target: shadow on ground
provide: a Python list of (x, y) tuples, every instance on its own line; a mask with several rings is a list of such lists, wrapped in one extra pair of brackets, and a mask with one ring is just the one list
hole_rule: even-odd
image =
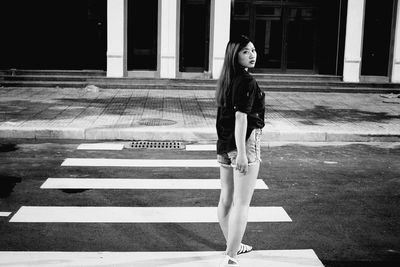
[(323, 261), (324, 266), (327, 267), (395, 267), (400, 266), (400, 258), (399, 260), (389, 261), (375, 261), (371, 262), (361, 261)]
[(9, 152), (15, 151), (18, 150), (17, 145), (15, 144), (0, 144), (0, 153)]
[(10, 196), (13, 191), (13, 190), (16, 185), (16, 184), (21, 182), (21, 178), (19, 177), (4, 175), (0, 174), (0, 198), (6, 198)]

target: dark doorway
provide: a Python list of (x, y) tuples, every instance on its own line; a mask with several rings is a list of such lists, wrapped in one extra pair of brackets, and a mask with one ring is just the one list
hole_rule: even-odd
[(158, 0), (148, 0), (144, 1), (138, 0), (128, 0), (128, 25), (127, 29), (128, 33), (128, 42), (127, 46), (128, 52), (128, 70), (157, 70), (157, 47), (158, 25)]
[(87, 58), (87, 68), (92, 69), (100, 69), (105, 70), (106, 66), (107, 34), (107, 7), (106, 0), (87, 0), (87, 12), (86, 37), (87, 42), (85, 47)]
[(180, 61), (179, 70), (182, 72), (199, 72), (208, 71), (209, 44), (210, 10), (210, 0), (182, 0), (181, 3), (180, 40)]
[(391, 49), (391, 38), (393, 29), (392, 22), (395, 0), (387, 0), (383, 1), (375, 0), (367, 0), (366, 2), (364, 24), (364, 32), (363, 45), (362, 60), (361, 75), (368, 76), (388, 76), (389, 68), (389, 56)]
[(286, 51), (287, 55), (286, 66), (289, 69), (299, 69), (314, 70), (315, 65), (316, 41), (316, 15), (317, 9), (312, 7), (288, 7), (286, 10), (287, 14), (286, 45)]
[(15, 0), (11, 1), (0, 1), (0, 22), (2, 26), (2, 48), (0, 52), (0, 68), (38, 69), (96, 69), (105, 70), (106, 66), (107, 18), (107, 0), (89, 0), (85, 1), (77, 0), (60, 1), (44, 0), (31, 1), (27, 0)]
[(286, 68), (286, 64), (283, 64), (282, 49), (283, 34), (284, 23), (282, 19), (283, 13), (283, 8), (280, 6), (275, 6), (260, 4), (258, 4), (253, 7), (255, 13), (253, 17), (255, 25), (250, 32), (251, 39), (253, 39), (257, 50), (257, 68), (264, 69), (279, 69)]
[(259, 1), (251, 0), (237, 0), (233, 2), (231, 31), (231, 35), (246, 34), (254, 41), (258, 56), (255, 72), (276, 72), (325, 73), (336, 74), (339, 54), (340, 23), (341, 8), (344, 1), (337, 0), (327, 1), (300, 0)]

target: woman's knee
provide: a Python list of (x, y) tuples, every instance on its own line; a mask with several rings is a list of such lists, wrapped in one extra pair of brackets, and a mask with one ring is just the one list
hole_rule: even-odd
[(228, 207), (232, 206), (233, 202), (233, 194), (225, 193), (225, 194), (221, 192), (220, 198), (220, 202), (224, 207)]
[(247, 199), (239, 198), (234, 198), (233, 202), (235, 206), (239, 206), (245, 208), (245, 207), (249, 207), (250, 206), (251, 198), (249, 199), (245, 198)]
[(234, 194), (234, 198), (233, 199), (234, 205), (247, 206), (249, 206), (251, 201), (254, 190), (249, 189), (247, 190), (242, 189), (240, 190), (236, 190)]

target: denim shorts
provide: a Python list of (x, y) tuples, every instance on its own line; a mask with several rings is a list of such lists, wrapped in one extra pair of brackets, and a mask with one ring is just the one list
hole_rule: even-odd
[[(256, 164), (257, 162), (261, 162), (261, 154), (260, 156), (261, 148), (261, 144), (262, 129), (254, 129), (250, 135), (246, 142), (246, 153), (248, 160), (248, 165), (250, 166)], [(236, 164), (237, 150), (234, 150), (227, 153), (219, 154), (217, 156), (217, 160), (220, 165), (224, 167), (236, 167)]]

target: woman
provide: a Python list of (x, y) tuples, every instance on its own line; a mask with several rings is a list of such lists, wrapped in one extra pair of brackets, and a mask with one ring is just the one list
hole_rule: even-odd
[(218, 219), (227, 244), (226, 254), (220, 266), (238, 266), (237, 255), (251, 250), (252, 248), (241, 243), (246, 228), (249, 208), (260, 166), (260, 146), (261, 130), (264, 126), (265, 100), (265, 94), (261, 91), (253, 77), (248, 73), (248, 69), (255, 66), (257, 55), (253, 44), (247, 37), (243, 35), (228, 42), (226, 49), (224, 62), (216, 93), (216, 100), (218, 107), (216, 126), (218, 135), (217, 148), (217, 158), (220, 165), (221, 192), (218, 207)]

